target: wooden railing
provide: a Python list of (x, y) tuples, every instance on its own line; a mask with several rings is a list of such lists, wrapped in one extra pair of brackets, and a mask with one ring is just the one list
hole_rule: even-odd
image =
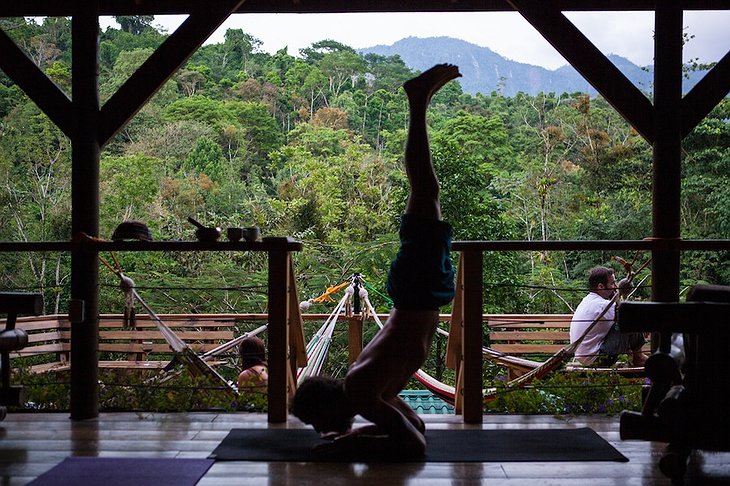
[[(659, 252), (730, 250), (730, 240), (716, 240), (646, 239), (631, 241), (472, 241), (453, 242), (452, 249), (460, 253), (457, 290), (451, 323), (452, 330), (448, 345), (447, 364), (456, 370), (464, 419), (467, 423), (482, 423), (482, 339), (483, 307), (482, 276), (483, 251), (604, 250), (639, 250)], [(301, 244), (286, 238), (277, 238), (265, 242), (247, 243), (217, 242), (213, 243), (185, 242), (101, 242), (81, 244), (98, 251), (264, 251), (269, 255), (268, 308), (272, 310), (269, 316), (269, 422), (282, 422), (286, 420), (288, 400), (295, 390), (296, 368), (306, 364), (305, 347), (299, 301), (292, 265), (291, 252), (301, 250)], [(0, 242), (0, 252), (69, 251), (79, 248), (79, 242)]]

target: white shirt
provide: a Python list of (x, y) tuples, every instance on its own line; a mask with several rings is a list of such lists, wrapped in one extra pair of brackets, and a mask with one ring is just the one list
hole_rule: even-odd
[[(610, 307), (577, 347), (575, 354), (576, 359), (583, 364), (590, 364), (597, 358), (600, 347), (606, 335), (614, 324), (615, 314), (615, 302)], [(591, 292), (584, 298), (576, 309), (571, 322), (570, 331), (570, 339), (571, 343), (577, 341), (589, 327), (612, 301), (605, 299), (596, 293)]]

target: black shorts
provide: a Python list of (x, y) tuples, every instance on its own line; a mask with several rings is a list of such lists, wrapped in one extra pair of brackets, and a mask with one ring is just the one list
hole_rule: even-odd
[(453, 299), (455, 287), (453, 266), (450, 259), (451, 237), (451, 226), (443, 221), (427, 219), (407, 214), (402, 217), (399, 231), (401, 246), (391, 266), (387, 282), (387, 290), (393, 300), (395, 309), (421, 309), (436, 310), (440, 307), (447, 304)]

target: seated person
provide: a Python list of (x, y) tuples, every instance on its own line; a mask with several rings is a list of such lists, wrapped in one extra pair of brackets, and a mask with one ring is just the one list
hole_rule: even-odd
[(242, 370), (237, 379), (237, 385), (239, 392), (244, 393), (253, 391), (266, 393), (268, 384), (268, 372), (267, 363), (265, 357), (265, 345), (263, 341), (255, 336), (250, 336), (242, 339), (239, 349)]
[[(410, 110), (409, 129), (405, 152), (405, 168), (410, 187), (410, 193), (400, 228), (401, 247), (390, 269), (387, 288), (394, 302), (394, 308), (382, 330), (370, 341), (348, 371), (343, 382), (327, 378), (312, 378), (301, 383), (292, 402), (291, 413), (326, 437), (336, 439), (331, 443), (319, 448), (321, 452), (360, 451), (363, 447), (401, 457), (416, 457), (424, 455), (426, 446), (424, 422), (398, 395), (411, 377), (422, 365), (427, 357), (439, 317), (439, 307), (451, 301), (454, 294), (454, 272), (450, 261), (451, 227), (440, 219), (439, 184), (432, 165), (426, 125), (426, 111), (432, 96), (449, 81), (460, 76), (457, 66), (443, 64), (435, 66), (404, 84)], [(359, 414), (373, 424), (351, 431), (354, 416)]]
[(596, 320), (598, 321), (585, 336), (578, 346), (575, 352), (575, 357), (581, 364), (596, 367), (604, 367), (611, 366), (617, 362), (619, 355), (624, 354), (629, 355), (630, 363), (634, 366), (643, 366), (647, 358), (641, 350), (646, 341), (642, 333), (621, 333), (615, 323), (616, 304), (611, 301), (617, 289), (614, 270), (603, 266), (597, 266), (590, 271), (588, 280), (590, 292), (581, 302), (574, 312), (570, 328), (570, 343), (576, 342)]

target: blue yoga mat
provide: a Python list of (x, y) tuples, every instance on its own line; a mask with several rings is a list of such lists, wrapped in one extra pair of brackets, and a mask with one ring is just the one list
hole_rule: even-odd
[[(591, 428), (568, 428), (564, 429), (437, 430), (426, 430), (427, 447), (425, 457), (409, 458), (408, 462), (536, 462), (559, 461), (614, 461), (625, 462), (629, 460)], [(216, 460), (323, 462), (402, 462), (403, 458), (392, 454), (383, 439), (364, 440), (351, 450), (342, 450), (332, 454), (323, 455), (313, 452), (313, 447), (325, 443), (312, 429), (233, 429), (209, 457)]]
[(194, 486), (202, 477), (215, 461), (207, 459), (130, 458), (69, 457), (31, 482), (28, 486), (142, 486), (146, 485), (155, 486)]

